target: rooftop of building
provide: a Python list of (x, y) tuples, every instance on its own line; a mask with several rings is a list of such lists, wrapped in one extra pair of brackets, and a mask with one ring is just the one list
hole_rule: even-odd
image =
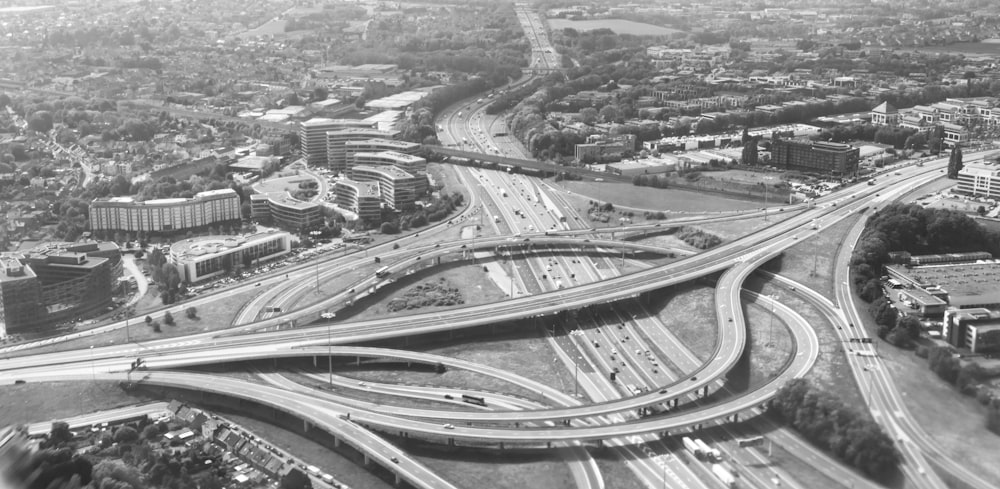
[(373, 146), (390, 147), (405, 150), (412, 150), (420, 147), (420, 143), (417, 143), (408, 141), (380, 138), (369, 138), (371, 139), (355, 140), (351, 140), (346, 142), (347, 145), (362, 145)]
[(379, 157), (407, 163), (412, 163), (427, 162), (424, 158), (394, 151), (380, 151), (378, 152), (361, 152), (355, 153), (355, 158), (366, 157)]
[(923, 285), (938, 285), (949, 293), (949, 304), (956, 306), (961, 306), (983, 304), (1000, 304), (1000, 261), (972, 263), (932, 265), (907, 268), (899, 265), (889, 265), (895, 272), (910, 279), (916, 283)]
[(273, 232), (260, 233), (249, 235), (225, 236), (211, 236), (190, 238), (172, 244), (170, 248), (170, 256), (180, 259), (208, 256), (239, 248), (243, 246), (257, 244), (282, 235), (289, 235), (289, 233), (281, 231), (271, 231)]
[(399, 132), (395, 131), (386, 131), (377, 129), (373, 127), (343, 127), (341, 128), (336, 128), (326, 131), (327, 136), (345, 136), (360, 135), (369, 138), (383, 136), (387, 138), (393, 137)]
[(354, 187), (359, 195), (378, 196), (380, 195), (378, 182), (369, 182), (371, 181), (362, 182), (345, 178), (336, 181), (335, 185), (342, 185)]
[(357, 165), (353, 167), (352, 171), (356, 172), (360, 171), (364, 172), (367, 171), (377, 173), (381, 173), (390, 176), (394, 179), (409, 179), (416, 178), (412, 174), (396, 166), (381, 166)]
[(377, 122), (394, 122), (403, 117), (404, 113), (403, 111), (395, 110), (384, 110), (365, 118), (364, 121)]
[(131, 203), (137, 205), (166, 205), (175, 204), (199, 200), (203, 200), (217, 198), (238, 197), (238, 194), (232, 188), (225, 188), (223, 189), (210, 190), (197, 193), (191, 198), (175, 198), (155, 199), (144, 201), (137, 201), (133, 196), (108, 197), (94, 199), (93, 203)]
[(676, 159), (658, 158), (646, 158), (648, 159), (634, 160), (629, 160), (613, 163), (609, 163), (605, 166), (616, 168), (621, 170), (658, 167), (673, 165), (677, 163)]
[(371, 121), (366, 121), (358, 119), (342, 119), (320, 118), (312, 118), (300, 123), (302, 127), (308, 128), (317, 127), (317, 128), (330, 126), (355, 127), (372, 127), (375, 123)]
[(887, 102), (884, 102), (872, 109), (872, 112), (887, 114), (893, 114), (899, 111), (892, 105)]
[(973, 161), (968, 163), (959, 171), (959, 175), (982, 176), (998, 176), (1000, 173), (1000, 166), (987, 161)]

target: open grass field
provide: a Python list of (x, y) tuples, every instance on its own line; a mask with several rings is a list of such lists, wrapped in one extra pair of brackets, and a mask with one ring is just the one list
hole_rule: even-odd
[(629, 183), (582, 181), (564, 181), (552, 183), (557, 188), (584, 196), (583, 207), (577, 206), (579, 213), (586, 214), (587, 200), (610, 202), (616, 206), (638, 209), (640, 218), (642, 210), (699, 214), (753, 210), (762, 207), (762, 203), (748, 200), (735, 199), (713, 194), (677, 189), (659, 189), (648, 187), (638, 187)]
[(659, 318), (692, 352), (701, 361), (707, 361), (710, 355), (714, 352), (717, 336), (714, 296), (714, 287), (702, 283), (686, 283), (671, 288), (658, 294), (649, 309), (657, 312)]
[(52, 420), (58, 420), (99, 411), (148, 402), (154, 399), (138, 393), (130, 394), (122, 391), (115, 382), (78, 382), (31, 383), (9, 386), (0, 389), (0, 424), (4, 425), (42, 422)]
[[(857, 218), (848, 218), (828, 227), (822, 228), (824, 223), (820, 222), (821, 229), (807, 238), (800, 236), (800, 242), (794, 246), (786, 250), (781, 257), (765, 264), (764, 269), (779, 274), (796, 281), (812, 289), (833, 300), (834, 296), (833, 288), (834, 260), (839, 251), (845, 234), (855, 223)], [(803, 230), (804, 234), (813, 230)]]
[(815, 364), (806, 377), (820, 388), (840, 398), (850, 405), (863, 407), (864, 403), (860, 389), (851, 375), (846, 375), (849, 369), (841, 341), (837, 337), (833, 326), (809, 303), (799, 298), (791, 292), (764, 282), (759, 276), (751, 276), (746, 283), (745, 287), (750, 290), (757, 291), (764, 294), (777, 296), (779, 301), (802, 315), (813, 328), (817, 335), (820, 347), (820, 353)]
[(749, 234), (766, 228), (777, 223), (785, 220), (795, 215), (794, 212), (775, 211), (769, 213), (766, 220), (762, 217), (749, 218), (731, 221), (702, 224), (694, 225), (698, 228), (722, 238), (723, 242), (728, 242), (740, 238)]
[(745, 303), (744, 314), (750, 330), (749, 338), (750, 344), (750, 368), (749, 385), (761, 385), (778, 375), (785, 364), (789, 361), (792, 350), (791, 336), (784, 322), (777, 318), (772, 317), (769, 310), (757, 304)]
[[(469, 264), (453, 268), (421, 277), (414, 283), (407, 282), (404, 287), (393, 287), (390, 292), (384, 294), (377, 303), (368, 306), (361, 312), (353, 316), (351, 320), (364, 320), (380, 317), (421, 313), (432, 311), (501, 301), (505, 299), (506, 293), (502, 291), (489, 279), (489, 275), (482, 271), (482, 266)], [(428, 306), (417, 309), (392, 312), (388, 311), (387, 306), (391, 300), (416, 285), (431, 281), (437, 282), (440, 278), (445, 278), (445, 283), (450, 287), (458, 288), (462, 293), (464, 304), (456, 306)]]
[(398, 365), (387, 365), (364, 363), (357, 367), (351, 366), (335, 365), (334, 373), (343, 376), (371, 382), (417, 386), (432, 386), (440, 388), (471, 389), (517, 396), (538, 401), (543, 400), (536, 393), (523, 389), (503, 380), (460, 369), (450, 368), (443, 373), (439, 374), (424, 368), (414, 368), (408, 369)]
[(421, 351), (453, 357), (505, 370), (542, 383), (566, 393), (572, 393), (574, 386), (573, 373), (564, 368), (545, 338), (527, 328), (524, 333), (505, 337), (491, 338), (481, 338), (473, 343), (464, 343), (435, 348), (426, 348)]
[(586, 31), (600, 29), (609, 29), (618, 34), (629, 34), (639, 36), (666, 36), (684, 32), (676, 29), (649, 24), (619, 19), (580, 20), (576, 21), (572, 20), (551, 18), (553, 19), (546, 19), (552, 29), (561, 29), (570, 28), (580, 31)]
[(547, 453), (523, 454), (508, 452), (499, 454), (494, 450), (485, 451), (457, 448), (446, 450), (435, 448), (417, 448), (407, 447), (409, 451), (427, 466), (458, 487), (467, 488), (512, 489), (535, 488), (566, 488), (575, 486), (574, 480), (566, 462), (559, 457), (560, 451), (552, 450)]
[(162, 313), (154, 315), (160, 323), (161, 332), (157, 333), (144, 322), (145, 315), (137, 314), (130, 321), (127, 333), (125, 327), (105, 333), (32, 349), (11, 353), (11, 356), (30, 355), (87, 348), (91, 346), (104, 346), (127, 343), (127, 336), (133, 342), (138, 342), (177, 337), (229, 328), (240, 307), (258, 294), (260, 290), (250, 290), (226, 297), (221, 297), (209, 306), (196, 307), (198, 317), (194, 320), (186, 318), (185, 311), (188, 305), (180, 304), (170, 309), (175, 321), (175, 326), (166, 325), (161, 319)]

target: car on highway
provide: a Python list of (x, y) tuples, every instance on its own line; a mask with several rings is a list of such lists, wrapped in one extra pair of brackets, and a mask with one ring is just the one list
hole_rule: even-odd
[(455, 428), (453, 424), (445, 424), (444, 423), (443, 428), (448, 429), (453, 429)]
[(661, 389), (659, 392), (659, 394), (667, 394), (668, 390), (666, 389)]
[(399, 459), (396, 457), (391, 457), (390, 460), (394, 463), (398, 464), (399, 463)]

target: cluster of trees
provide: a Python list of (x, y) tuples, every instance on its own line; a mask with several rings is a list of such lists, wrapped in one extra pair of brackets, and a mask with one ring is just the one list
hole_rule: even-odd
[(871, 302), (881, 297), (882, 291), (879, 279), (884, 264), (889, 262), (889, 251), (905, 251), (915, 254), (985, 251), (995, 254), (1000, 253), (1000, 233), (985, 229), (974, 220), (961, 212), (941, 209), (929, 209), (913, 204), (890, 204), (872, 216), (867, 222), (865, 231), (852, 255), (851, 266), (854, 287), (862, 299)]
[(919, 339), (921, 330), (920, 320), (915, 316), (900, 313), (897, 309), (891, 307), (891, 303), (884, 297), (878, 297), (869, 305), (869, 311), (878, 326), (877, 335), (881, 338), (898, 347), (908, 347), (912, 345), (913, 341)]
[(446, 218), (464, 203), (464, 195), (458, 192), (450, 194), (443, 194), (437, 198), (432, 199), (431, 202), (420, 208), (396, 214), (389, 211), (384, 212), (379, 230), (384, 234), (396, 234), (403, 230), (425, 226), (432, 222), (437, 222)]
[(896, 471), (901, 458), (891, 438), (883, 431), (881, 426), (846, 404), (839, 398), (815, 387), (806, 379), (799, 378), (791, 381), (780, 389), (775, 398), (769, 402), (769, 413), (787, 422), (812, 442), (828, 450), (843, 461), (876, 478), (885, 478)]
[(717, 246), (722, 242), (721, 238), (715, 235), (694, 227), (688, 226), (684, 226), (677, 230), (676, 236), (680, 239), (692, 246), (704, 250)]
[(632, 183), (634, 186), (658, 188), (662, 189), (670, 186), (669, 178), (665, 176), (653, 175), (637, 175), (632, 178)]
[(959, 171), (961, 171), (963, 167), (963, 155), (960, 147), (956, 146), (952, 151), (949, 160), (947, 172), (948, 178), (955, 179), (957, 178)]
[(149, 270), (152, 281), (156, 283), (160, 291), (161, 302), (165, 305), (172, 304), (178, 300), (184, 291), (184, 286), (181, 280), (180, 274), (175, 265), (168, 263), (165, 257), (159, 248), (154, 247), (147, 257), (147, 269)]
[(989, 371), (974, 361), (967, 362), (963, 365), (950, 348), (941, 346), (918, 346), (915, 352), (917, 356), (927, 359), (929, 368), (943, 380), (957, 387), (962, 394), (975, 397), (983, 405), (987, 407), (986, 420), (987, 428), (1000, 436), (1000, 397), (994, 396), (989, 385), (984, 385), (980, 382), (997, 375), (996, 369)]
[(904, 128), (897, 126), (876, 126), (869, 123), (854, 123), (856, 124), (838, 125), (825, 129), (818, 134), (816, 139), (824, 141), (843, 143), (856, 140), (871, 141), (882, 144), (889, 144), (898, 149), (919, 149), (927, 145), (932, 151), (940, 148), (941, 137), (935, 133), (928, 139), (926, 134), (918, 132), (914, 129)]

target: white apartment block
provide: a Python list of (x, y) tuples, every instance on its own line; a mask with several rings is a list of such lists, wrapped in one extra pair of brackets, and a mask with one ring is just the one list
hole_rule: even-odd
[(116, 197), (96, 199), (90, 205), (90, 216), (92, 231), (155, 232), (172, 232), (241, 220), (240, 198), (233, 189), (221, 189), (198, 193), (191, 199), (180, 198), (162, 199), (139, 202), (130, 197)]

